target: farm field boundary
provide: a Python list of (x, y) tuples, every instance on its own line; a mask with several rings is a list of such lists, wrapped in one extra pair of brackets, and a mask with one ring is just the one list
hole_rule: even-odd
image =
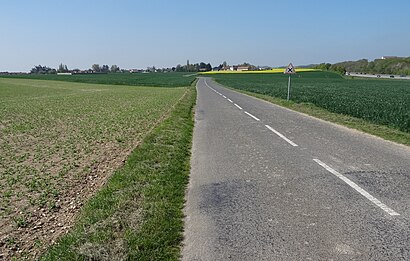
[(188, 74), (184, 72), (173, 72), (171, 73), (118, 73), (96, 74), (85, 74), (63, 75), (47, 74), (49, 75), (33, 74), (9, 75), (1, 75), (0, 78), (12, 78), (27, 79), (48, 80), (72, 82), (87, 83), (102, 84), (117, 85), (140, 86), (163, 87), (173, 87), (190, 86), (196, 79), (196, 74)]
[[(311, 81), (307, 89), (300, 92), (302, 102), (288, 101), (280, 97), (286, 97), (286, 83), (280, 85), (284, 86), (283, 90), (278, 91), (276, 83), (272, 85), (266, 83), (266, 79), (254, 78), (252, 81), (248, 79), (239, 79), (232, 78), (225, 80), (222, 74), (219, 78), (212, 75), (212, 78), (222, 85), (245, 94), (259, 98), (293, 110), (307, 114), (311, 116), (365, 132), (382, 138), (388, 140), (410, 146), (410, 133), (399, 129), (396, 127), (376, 123), (369, 120), (356, 117), (347, 114), (332, 112), (325, 108), (316, 105), (309, 101), (310, 97), (317, 95), (327, 95), (325, 89), (320, 93), (315, 93), (316, 89)], [(385, 102), (392, 112), (385, 119), (389, 120), (388, 117), (397, 118), (392, 124), (399, 124), (404, 129), (408, 128), (410, 115), (408, 109), (406, 113), (406, 107), (410, 106), (410, 86), (401, 86), (402, 93), (390, 93), (386, 91), (386, 97), (381, 99), (376, 99), (376, 102)], [(343, 81), (359, 81), (357, 80), (346, 80), (337, 75), (326, 73), (329, 78), (320, 80), (318, 84), (323, 85), (334, 78), (339, 85), (343, 85)], [(377, 86), (378, 81), (383, 81), (382, 84), (387, 85), (393, 80), (362, 80), (358, 83), (365, 81), (372, 86)], [(361, 102), (360, 92), (356, 88), (352, 93), (357, 96), (356, 104)], [(352, 101), (347, 101), (347, 97), (342, 97), (346, 103), (341, 103), (337, 106), (348, 106), (352, 104)], [(368, 107), (373, 104), (368, 101), (364, 101)], [(399, 103), (396, 108), (394, 102)], [(387, 113), (381, 110), (380, 114)], [(397, 80), (396, 85), (401, 83)], [(344, 93), (350, 91), (345, 89)], [(362, 100), (366, 100), (365, 96)], [(280, 74), (279, 77), (284, 77)]]
[(193, 119), (192, 110), (195, 104), (196, 92), (194, 88), (189, 88), (187, 93), (184, 97), (175, 107), (168, 118), (155, 128), (131, 154), (123, 167), (116, 171), (101, 190), (85, 204), (77, 221), (71, 232), (64, 236), (40, 260), (178, 260), (180, 253), (180, 245), (183, 234), (183, 209), (185, 189), (188, 182), (189, 172), (189, 163), (193, 126)]
[(163, 122), (190, 92), (190, 87), (168, 88), (90, 84), (24, 79), (10, 79), (0, 78), (0, 189), (0, 259), (8, 260), (14, 257), (33, 260), (61, 235), (70, 231), (75, 218), (85, 202), (101, 188), (116, 169), (122, 166), (129, 155), (153, 129)]

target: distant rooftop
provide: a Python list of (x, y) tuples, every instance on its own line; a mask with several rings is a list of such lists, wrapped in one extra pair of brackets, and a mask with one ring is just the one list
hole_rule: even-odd
[(397, 56), (383, 56), (380, 58), (384, 60), (385, 59), (401, 58)]

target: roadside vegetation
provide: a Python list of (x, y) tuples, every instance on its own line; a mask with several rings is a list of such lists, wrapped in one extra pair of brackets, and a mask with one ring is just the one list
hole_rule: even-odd
[(141, 144), (131, 155), (123, 167), (115, 172), (104, 187), (85, 205), (72, 231), (60, 239), (41, 259), (46, 260), (178, 260), (180, 256), (180, 246), (183, 235), (183, 210), (185, 190), (189, 175), (189, 163), (193, 124), (192, 110), (196, 97), (194, 88), (189, 88), (182, 99), (175, 107), (170, 116), (147, 136)]
[(216, 81), (226, 86), (262, 97), (272, 102), (328, 120), (380, 136), (384, 138), (405, 144), (410, 145), (410, 81), (401, 80), (361, 79), (346, 79), (335, 73), (318, 71), (299, 73), (292, 76), (291, 102), (286, 102), (288, 76), (280, 73), (274, 74), (216, 74), (212, 76)]
[[(156, 164), (150, 165), (135, 159), (141, 156), (136, 152), (125, 168), (133, 162), (148, 171), (169, 171), (169, 175), (187, 173), (178, 171), (188, 166), (181, 153), (189, 153), (189, 144), (185, 143), (183, 148), (175, 145), (181, 137), (171, 129), (160, 133), (156, 129), (163, 120), (174, 114), (173, 109), (190, 110), (194, 97), (191, 87), (162, 88), (95, 84), (71, 83), (71, 82), (0, 78), (0, 201), (0, 257), (6, 260), (16, 257), (32, 259), (42, 252), (62, 235), (70, 232), (76, 216), (84, 203), (102, 187), (113, 172), (122, 166), (130, 153), (146, 139), (153, 141), (152, 130), (159, 135), (151, 150)], [(141, 192), (134, 194), (140, 187), (126, 188), (120, 192), (113, 191), (112, 201), (117, 196), (135, 198), (128, 207), (144, 206), (149, 193), (145, 194), (140, 199)], [(141, 187), (150, 191), (155, 196), (160, 196), (167, 185), (164, 180), (153, 178), (165, 187), (149, 187), (146, 178), (141, 181)], [(171, 177), (177, 179), (173, 185), (178, 189), (171, 196), (173, 200), (178, 201), (175, 195), (184, 192), (179, 185), (186, 183), (182, 177)], [(180, 123), (185, 132), (179, 135), (190, 135), (190, 123)], [(111, 205), (111, 201), (106, 201), (103, 209), (116, 209), (117, 205)], [(169, 86), (168, 77), (149, 81), (163, 81), (162, 86)], [(192, 82), (179, 75), (185, 87)], [(148, 219), (138, 219), (135, 213), (135, 222), (146, 223)], [(165, 150), (161, 152), (155, 146), (161, 147)], [(173, 208), (170, 213), (177, 215)], [(137, 167), (132, 167), (132, 171), (137, 171)], [(139, 178), (144, 179), (145, 172)], [(138, 175), (133, 172), (128, 175)], [(167, 126), (164, 122), (161, 126)]]

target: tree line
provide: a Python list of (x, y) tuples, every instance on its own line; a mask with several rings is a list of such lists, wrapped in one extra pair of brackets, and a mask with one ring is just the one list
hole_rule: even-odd
[(342, 66), (335, 64), (326, 63), (322, 63), (313, 67), (315, 69), (319, 69), (325, 71), (330, 71), (338, 73), (344, 75), (346, 74), (346, 68), (343, 66)]
[(410, 75), (410, 57), (394, 57), (392, 58), (380, 59), (376, 59), (372, 61), (368, 61), (367, 59), (362, 59), (355, 61), (349, 61), (341, 62), (333, 64), (327, 63), (322, 63), (318, 65), (314, 66), (314, 68), (324, 70), (335, 71), (339, 73), (344, 74), (347, 72), (353, 72), (375, 74), (385, 74), (406, 75)]
[(211, 71), (212, 69), (212, 67), (210, 63), (200, 62), (201, 63), (190, 64), (189, 60), (188, 60), (186, 65), (183, 65), (179, 64), (175, 67), (171, 68), (174, 70), (172, 71), (181, 72), (194, 72), (207, 71)]
[(61, 63), (58, 67), (58, 69), (56, 69), (41, 65), (35, 66), (31, 69), (30, 73), (35, 74), (45, 74), (68, 73), (105, 73), (128, 72), (203, 72), (215, 70), (226, 70), (232, 67), (246, 67), (250, 70), (259, 70), (259, 67), (246, 62), (233, 66), (229, 66), (225, 60), (221, 65), (214, 67), (209, 63), (202, 62), (191, 64), (188, 59), (185, 65), (178, 64), (174, 67), (168, 68), (156, 68), (155, 66), (149, 67), (145, 69), (137, 69), (125, 70), (116, 65), (110, 65), (112, 66), (105, 65), (93, 64), (90, 69), (84, 70), (77, 69), (69, 70), (66, 64)]
[(105, 65), (93, 64), (90, 69), (86, 70), (75, 69), (71, 70), (65, 65), (61, 63), (58, 67), (58, 69), (51, 68), (47, 66), (38, 65), (33, 67), (30, 71), (30, 73), (35, 74), (45, 74), (68, 73), (110, 73), (123, 72), (134, 71), (157, 72), (192, 72), (211, 71), (212, 67), (210, 63), (200, 62), (201, 63), (190, 64), (188, 60), (186, 65), (182, 65), (178, 64), (176, 67), (168, 68), (157, 68), (154, 66), (139, 70), (132, 70), (134, 69), (128, 70), (120, 69), (120, 67), (116, 65), (111, 65), (111, 67)]
[(117, 72), (122, 71), (117, 65), (111, 65), (111, 67), (107, 66), (109, 65), (104, 65), (100, 66), (99, 64), (93, 64), (90, 69), (86, 70), (74, 69), (70, 70), (67, 66), (61, 63), (58, 67), (58, 69), (51, 68), (47, 66), (38, 65), (33, 67), (30, 71), (31, 74), (50, 74), (63, 73), (67, 73), (71, 72), (76, 73), (86, 72), (91, 73), (91, 72), (96, 73), (107, 73), (111, 72), (113, 73)]

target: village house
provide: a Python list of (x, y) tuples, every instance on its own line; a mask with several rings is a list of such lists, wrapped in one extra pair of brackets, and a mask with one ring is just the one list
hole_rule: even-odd
[(237, 69), (235, 70), (240, 71), (248, 71), (249, 70), (249, 66), (237, 66)]

